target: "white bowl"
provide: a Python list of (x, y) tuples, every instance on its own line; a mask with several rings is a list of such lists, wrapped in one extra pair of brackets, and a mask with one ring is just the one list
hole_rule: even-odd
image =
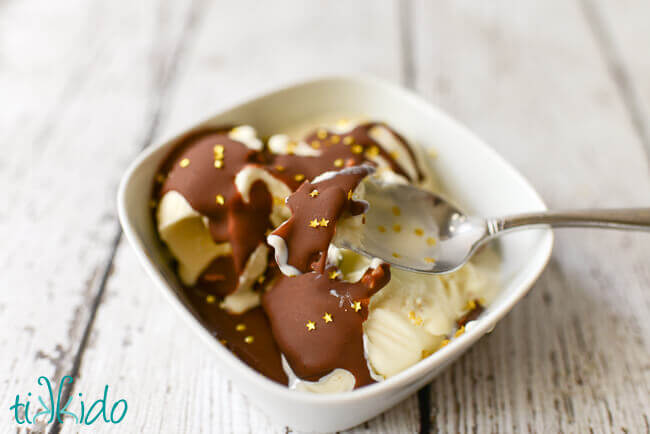
[[(215, 369), (225, 373), (250, 400), (277, 422), (296, 429), (312, 431), (337, 431), (362, 423), (393, 406), (425, 385), (487, 332), (524, 296), (543, 270), (552, 250), (553, 236), (550, 230), (525, 231), (506, 236), (498, 243), (502, 259), (502, 291), (482, 315), (475, 326), (444, 348), (388, 380), (346, 393), (327, 395), (318, 395), (293, 391), (268, 379), (247, 366), (224, 347), (204, 328), (185, 302), (174, 273), (166, 262), (154, 228), (148, 203), (155, 172), (171, 148), (188, 132), (172, 140), (150, 147), (137, 158), (124, 175), (118, 193), (119, 217), (125, 233), (144, 267), (179, 313), (215, 354)], [(217, 114), (194, 128), (209, 125), (250, 124), (263, 136), (325, 114), (355, 114), (385, 121), (419, 145), (435, 149), (439, 155), (430, 162), (442, 181), (446, 195), (456, 200), (466, 211), (485, 216), (546, 209), (540, 197), (525, 179), (487, 145), (464, 127), (419, 97), (403, 89), (373, 78), (361, 77), (333, 77), (314, 80), (278, 90)]]

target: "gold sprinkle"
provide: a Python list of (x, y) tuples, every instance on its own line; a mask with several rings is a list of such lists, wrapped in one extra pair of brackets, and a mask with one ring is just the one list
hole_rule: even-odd
[(334, 161), (333, 165), (338, 168), (342, 167), (344, 163), (343, 159), (339, 158), (335, 160)]
[(319, 191), (316, 189), (315, 189), (308, 194), (313, 198), (319, 195)]
[(354, 301), (356, 302), (351, 303), (351, 307), (357, 312), (362, 309), (361, 303), (358, 301)]
[(213, 295), (208, 295), (206, 298), (206, 302), (210, 304), (214, 303), (216, 301), (216, 297)]
[(330, 138), (331, 143), (334, 144), (338, 144), (340, 141), (340, 136), (336, 135), (332, 135)]
[(469, 300), (466, 305), (464, 309), (464, 310), (469, 311), (471, 311), (475, 309), (476, 308), (476, 304), (475, 300)]
[(430, 246), (434, 246), (436, 244), (436, 240), (432, 237), (428, 237), (426, 240), (427, 245)]
[(393, 251), (392, 256), (396, 258), (400, 258), (401, 257), (400, 254), (396, 253), (398, 252), (394, 252)]
[(216, 203), (219, 205), (224, 205), (225, 203), (225, 199), (223, 195), (219, 194), (216, 197)]
[(216, 145), (215, 145), (213, 149), (215, 156), (220, 155), (222, 157), (225, 149), (223, 145), (218, 144)]
[(266, 277), (265, 275), (261, 275), (257, 278), (257, 282), (260, 284), (261, 284), (265, 281)]
[(450, 340), (449, 339), (445, 339), (442, 341), (441, 342), (439, 346), (439, 350), (440, 349), (444, 347), (449, 344)]
[(312, 331), (315, 330), (316, 326), (316, 324), (312, 321), (308, 321), (306, 324), (306, 329), (307, 327), (308, 331)]
[(433, 352), (429, 350), (425, 349), (426, 350), (422, 350), (421, 355), (422, 358), (426, 358), (433, 354)]
[(246, 326), (244, 323), (241, 323), (237, 324), (235, 329), (239, 332), (245, 331), (247, 327)]
[(398, 152), (396, 151), (393, 151), (389, 152), (390, 157), (394, 160), (397, 160), (399, 156)]
[(158, 173), (160, 174), (156, 174), (155, 179), (155, 181), (159, 183), (163, 183), (164, 182), (166, 178), (165, 175)]
[(362, 146), (357, 144), (352, 146), (351, 151), (355, 154), (360, 154), (363, 152), (363, 148)]
[(275, 168), (277, 171), (281, 172), (285, 170), (285, 167), (280, 165), (276, 165)]
[(352, 199), (353, 194), (352, 190), (349, 190), (347, 194), (347, 199), (350, 200)]
[(179, 162), (179, 166), (182, 168), (185, 168), (189, 166), (190, 164), (190, 160), (188, 158), (184, 158)]
[(333, 320), (333, 318), (331, 314), (326, 312), (325, 313), (322, 318), (323, 319), (324, 319), (326, 323), (332, 322)]
[(354, 137), (350, 136), (346, 136), (345, 138), (344, 136), (343, 143), (345, 145), (350, 145), (354, 143)]
[(287, 145), (287, 154), (292, 155), (295, 153), (296, 145), (296, 143), (294, 142), (288, 142)]
[(223, 164), (223, 160), (215, 160), (214, 163), (214, 167), (218, 169), (219, 169), (223, 168), (224, 162)]
[(249, 335), (244, 338), (244, 342), (248, 344), (252, 344), (254, 341), (254, 337)]
[(327, 138), (328, 134), (328, 132), (327, 131), (323, 129), (319, 129), (317, 132), (317, 136), (319, 139), (323, 139)]
[(409, 319), (416, 325), (420, 325), (423, 323), (423, 319), (413, 311), (410, 311), (408, 315)]
[(336, 279), (340, 274), (341, 273), (337, 270), (334, 270), (329, 272), (329, 278), (332, 280)]
[(315, 149), (319, 149), (321, 145), (321, 143), (317, 140), (313, 140), (311, 143), (311, 147)]
[(416, 228), (414, 231), (415, 235), (418, 236), (423, 236), (424, 232), (421, 228)]
[(379, 232), (383, 232), (382, 233), (386, 232), (386, 228), (384, 226), (380, 225), (378, 227)]
[(309, 226), (313, 228), (317, 228), (319, 225), (318, 219), (314, 219), (309, 222)]
[(294, 177), (295, 180), (299, 182), (304, 180), (305, 179), (305, 175), (303, 174), (296, 174)]
[(433, 263), (432, 264), (436, 262), (434, 258), (428, 257), (426, 257), (424, 258), (425, 262), (429, 263)]
[(220, 339), (219, 341), (222, 345), (226, 345), (227, 344), (227, 340), (225, 339)]
[(273, 197), (273, 201), (274, 205), (281, 205), (285, 203), (285, 199), (280, 197), (274, 196)]
[(455, 337), (458, 337), (462, 335), (465, 331), (465, 327), (463, 324), (455, 333)]
[(400, 216), (401, 214), (401, 209), (397, 206), (393, 206), (392, 209), (392, 213), (396, 216)]
[(327, 220), (323, 218), (322, 218), (320, 222), (320, 226), (325, 227), (327, 227), (329, 223), (329, 220)]
[(398, 233), (401, 232), (401, 225), (397, 224), (396, 224), (392, 226), (393, 231), (394, 231)]
[(366, 151), (366, 156), (371, 157), (369, 158), (375, 157), (379, 155), (379, 149), (378, 147), (373, 145)]

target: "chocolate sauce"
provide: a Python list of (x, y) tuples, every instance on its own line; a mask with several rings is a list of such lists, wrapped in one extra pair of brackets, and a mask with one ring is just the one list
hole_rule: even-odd
[(337, 277), (331, 280), (329, 272), (334, 276), (335, 268), (329, 268), (326, 273), (309, 272), (298, 276), (280, 278), (273, 288), (263, 296), (263, 306), (269, 317), (273, 334), (281, 351), (285, 356), (294, 373), (300, 378), (315, 382), (338, 367), (350, 371), (355, 378), (355, 388), (373, 383), (364, 353), (362, 324), (368, 317), (368, 304), (371, 296), (389, 282), (390, 276), (389, 265), (383, 264), (375, 269), (369, 270), (358, 283), (343, 282)]
[[(365, 204), (351, 199), (349, 194), (371, 170), (361, 167), (357, 173), (344, 173), (313, 184), (306, 182), (321, 174), (367, 163), (376, 165), (371, 158), (382, 157), (395, 172), (408, 177), (403, 168), (369, 134), (371, 127), (383, 125), (405, 146), (411, 159), (415, 161), (413, 152), (401, 136), (383, 124), (365, 123), (342, 135), (318, 130), (306, 137), (305, 141), (322, 152), (319, 157), (271, 154), (267, 151), (256, 151), (228, 137), (229, 129), (210, 129), (191, 134), (170, 154), (161, 167), (152, 197), (159, 201), (166, 192), (176, 191), (184, 197), (193, 209), (207, 218), (211, 236), (216, 243), (230, 242), (233, 255), (218, 257), (204, 270), (195, 285), (184, 290), (206, 328), (244, 362), (264, 375), (285, 385), (288, 379), (282, 368), (281, 357), (283, 352), (297, 377), (315, 381), (337, 368), (347, 369), (355, 376), (357, 387), (373, 382), (364, 355), (362, 323), (367, 319), (369, 298), (390, 280), (389, 266), (385, 264), (367, 272), (359, 282), (344, 282), (335, 268), (326, 269), (326, 253), (334, 233), (336, 221), (345, 214), (355, 216), (365, 211)], [(306, 274), (290, 278), (281, 275), (276, 263), (270, 258), (268, 268), (254, 288), (264, 293), (262, 306), (251, 309), (240, 315), (231, 314), (219, 306), (224, 297), (235, 291), (248, 258), (272, 227), (270, 220), (272, 198), (264, 182), (258, 181), (251, 187), (249, 203), (244, 202), (234, 183), (236, 174), (248, 164), (257, 164), (287, 184), (294, 193), (287, 201), (293, 217), (275, 232), (283, 237), (289, 247), (289, 262)], [(309, 226), (318, 217), (318, 227)], [(313, 331), (306, 328), (313, 321)], [(418, 168), (417, 179), (423, 177)]]
[(287, 204), (291, 212), (291, 218), (271, 233), (284, 239), (288, 252), (288, 264), (293, 266), (303, 273), (313, 270), (323, 274), (326, 263), (328, 248), (334, 236), (336, 223), (341, 216), (345, 213), (352, 216), (359, 215), (365, 211), (366, 203), (352, 200), (352, 193), (356, 188), (363, 178), (375, 170), (370, 166), (364, 165), (341, 171), (329, 178), (319, 182), (313, 183), (306, 181), (288, 198)]
[(457, 320), (457, 325), (459, 329), (464, 326), (469, 322), (477, 319), (480, 314), (486, 309), (480, 304), (479, 300), (474, 300), (474, 307)]

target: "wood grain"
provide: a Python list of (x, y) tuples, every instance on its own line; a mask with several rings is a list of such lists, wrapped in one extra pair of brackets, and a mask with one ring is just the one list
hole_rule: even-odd
[[(416, 43), (416, 88), (479, 133), (532, 181), (553, 208), (648, 205), (650, 186), (643, 144), (630, 124), (627, 110), (578, 3), (562, 2), (515, 3), (503, 1), (478, 6), (472, 2), (453, 2), (443, 7), (426, 2), (418, 3)], [(572, 432), (647, 431), (650, 380), (648, 363), (650, 330), (648, 325), (650, 239), (648, 234), (586, 231), (558, 231), (555, 252), (548, 268), (529, 296), (488, 336), (432, 384), (432, 430), (447, 432), (501, 432), (505, 431)]]
[[(177, 317), (138, 265), (131, 248), (121, 239), (113, 205), (117, 183), (125, 167), (145, 144), (174, 134), (215, 111), (277, 85), (315, 75), (365, 72), (410, 86), (475, 130), (528, 177), (551, 207), (647, 206), (650, 192), (648, 129), (650, 106), (648, 3), (626, 0), (623, 6), (604, 1), (560, 2), (427, 2), (422, 0), (358, 2), (234, 2), (201, 0), (109, 2), (71, 0), (62, 4), (23, 0), (0, 2), (0, 96), (11, 104), (0, 111), (0, 183), (11, 188), (0, 188), (0, 216), (0, 285), (0, 403), (12, 403), (16, 393), (35, 391), (38, 374), (57, 380), (70, 373), (77, 379), (65, 393), (98, 397), (109, 383), (109, 401), (124, 397), (130, 402), (128, 418), (119, 428), (127, 432), (289, 432), (252, 407), (215, 365), (211, 355)], [(351, 432), (414, 432), (424, 428), (439, 432), (650, 432), (650, 323), (650, 238), (644, 234), (588, 231), (560, 231), (550, 266), (532, 291), (494, 331), (432, 383), (429, 389)], [(0, 420), (0, 432), (114, 432), (110, 424), (81, 428), (67, 420), (63, 425), (18, 427), (6, 413)]]

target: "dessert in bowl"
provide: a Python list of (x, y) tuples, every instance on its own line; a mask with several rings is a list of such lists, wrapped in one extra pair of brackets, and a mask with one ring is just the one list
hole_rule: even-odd
[[(222, 364), (261, 407), (281, 421), (297, 428), (317, 430), (341, 429), (363, 421), (413, 392), (490, 328), (521, 297), (543, 267), (551, 247), (551, 232), (540, 231), (503, 241), (498, 250), (486, 249), (477, 260), (452, 275), (436, 276), (408, 273), (335, 247), (336, 233), (350, 236), (364, 221), (363, 178), (372, 176), (393, 182), (410, 182), (429, 189), (442, 190), (473, 211), (488, 214), (544, 208), (531, 188), (507, 165), (460, 126), (403, 91), (368, 79), (332, 79), (318, 81), (280, 91), (222, 114), (146, 154), (127, 175), (120, 191), (120, 214), (126, 232), (155, 278), (176, 296), (174, 300), (199, 333), (210, 340)], [(414, 242), (435, 243), (435, 234), (400, 226), (398, 209), (392, 226), (373, 229), (413, 237)], [(520, 202), (490, 197), (488, 187), (507, 188)], [(484, 178), (456, 185), (463, 172)], [(243, 367), (228, 351), (271, 381)], [(341, 113), (345, 118), (364, 116), (369, 120), (338, 120)], [(529, 252), (530, 261), (519, 261), (523, 252)], [(433, 146), (440, 153), (436, 159), (431, 156)], [(332, 113), (328, 120), (312, 120)], [(482, 165), (499, 172), (490, 174)]]

